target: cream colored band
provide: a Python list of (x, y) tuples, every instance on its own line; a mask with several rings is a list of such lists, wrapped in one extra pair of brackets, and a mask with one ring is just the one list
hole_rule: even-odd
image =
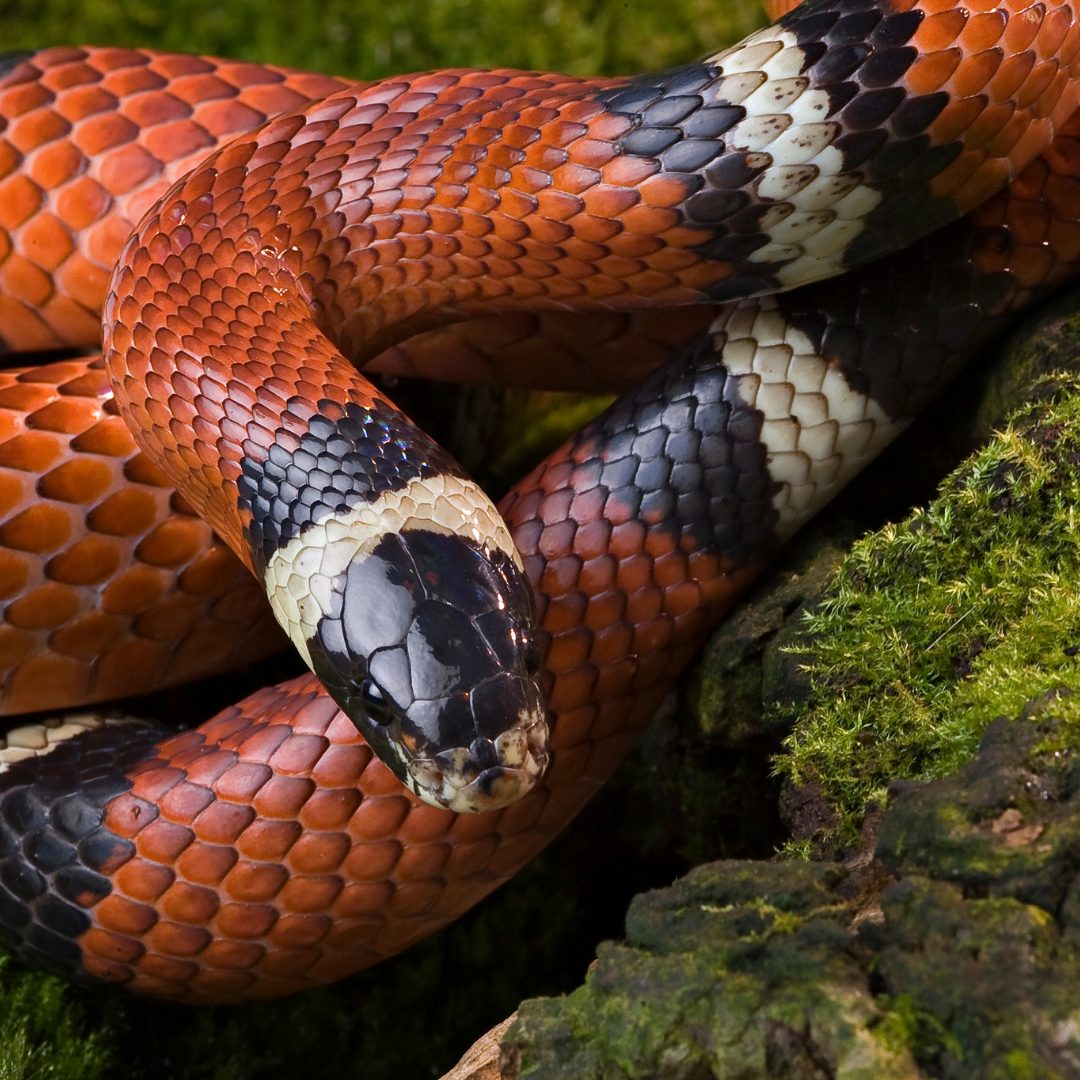
[(0, 773), (6, 772), (11, 766), (26, 759), (45, 756), (66, 740), (89, 731), (111, 726), (144, 723), (133, 718), (124, 716), (109, 716), (91, 713), (73, 713), (58, 717), (48, 717), (13, 728), (0, 737)]
[(768, 297), (725, 309), (711, 329), (724, 364), (734, 381), (740, 400), (764, 416), (760, 438), (767, 451), (770, 475), (781, 486), (773, 501), (780, 517), (778, 534), (785, 539), (839, 491), (849, 479), (897, 435), (904, 425), (891, 420), (873, 399), (851, 388), (840, 370), (819, 355), (808, 337), (788, 323), (773, 297)]
[(863, 183), (860, 173), (845, 170), (842, 153), (834, 144), (843, 127), (836, 121), (828, 119), (831, 105), (827, 90), (813, 88), (805, 75), (806, 55), (792, 33), (769, 26), (709, 60), (723, 75), (710, 89), (710, 98), (744, 107), (746, 116), (723, 136), (728, 149), (747, 153), (750, 164), (762, 170), (753, 184), (759, 197), (774, 204), (759, 223), (771, 240), (748, 257), (754, 262), (781, 264), (776, 276), (780, 285), (789, 287), (831, 276), (845, 269), (844, 252), (865, 227), (865, 218), (880, 202), (882, 194)]
[(469, 479), (440, 475), (412, 480), (403, 488), (385, 492), (372, 502), (355, 507), (347, 517), (328, 519), (308, 527), (271, 557), (265, 573), (265, 586), (274, 614), (310, 668), (311, 659), (307, 643), (315, 634), (320, 620), (331, 612), (336, 582), (352, 562), (368, 554), (386, 534), (421, 529), (464, 536), (483, 546), (506, 553), (520, 570), (523, 564), (505, 524), (484, 492)]

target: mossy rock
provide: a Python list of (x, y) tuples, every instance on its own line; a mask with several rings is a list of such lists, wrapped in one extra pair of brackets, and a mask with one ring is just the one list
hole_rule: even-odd
[(1072, 375), (1042, 380), (1035, 388), (1035, 403), (944, 482), (938, 498), (903, 521), (857, 542), (793, 640), (812, 687), (801, 704), (778, 767), (791, 784), (819, 789), (835, 812), (836, 822), (825, 835), (808, 837), (830, 849), (853, 842), (867, 802), (880, 799), (893, 779), (941, 777), (969, 758), (988, 723), (998, 715), (1012, 715), (1031, 694), (1061, 686), (1080, 690), (1077, 642), (1080, 637), (1080, 541), (1075, 516), (1080, 497), (1080, 384)]
[(882, 1017), (848, 929), (849, 907), (835, 889), (846, 875), (838, 865), (724, 862), (702, 866), (668, 889), (638, 897), (628, 912), (625, 943), (604, 945), (582, 989), (560, 1001), (525, 1002), (502, 1045), (520, 1064), (503, 1075), (555, 1080), (648, 1077), (695, 1080), (717, 1077), (815, 1077), (834, 1073), (883, 1077), (916, 1076), (907, 1053), (876, 1043), (870, 1027)]
[(503, 1077), (554, 1080), (727, 1080), (736, 1078), (1073, 1077), (1080, 1075), (1080, 1028), (1075, 997), (1080, 975), (1080, 769), (1074, 756), (1080, 703), (1052, 695), (1029, 705), (1016, 719), (993, 723), (973, 761), (947, 779), (898, 789), (881, 819), (876, 852), (847, 863), (721, 862), (700, 867), (672, 887), (639, 897), (630, 908), (624, 941), (603, 946), (583, 986), (565, 998), (525, 1002), (503, 1041)]

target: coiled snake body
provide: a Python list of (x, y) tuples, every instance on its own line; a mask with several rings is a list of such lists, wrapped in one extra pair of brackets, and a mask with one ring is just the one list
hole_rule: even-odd
[[(262, 691), (195, 730), (176, 735), (119, 727), (23, 736), (0, 779), (0, 925), (18, 954), (83, 975), (190, 1002), (273, 996), (339, 977), (400, 950), (478, 901), (544, 845), (603, 782), (719, 618), (781, 542), (893, 436), (1007, 313), (1071, 273), (1077, 256), (1080, 38), (1073, 3), (951, 5), (893, 0), (815, 0), (737, 46), (698, 64), (634, 79), (592, 80), (511, 72), (444, 71), (360, 87), (248, 65), (118, 50), (51, 50), (12, 62), (0, 81), (3, 153), (0, 333), (11, 351), (88, 343), (101, 304), (114, 399), (100, 359), (8, 373), (0, 388), (4, 465), (5, 706), (43, 708), (135, 689), (133, 666), (161, 683), (195, 668), (194, 639), (210, 643), (210, 667), (267, 647), (269, 631), (237, 645), (228, 628), (251, 600), (205, 529), (149, 493), (163, 472), (249, 566), (262, 570), (323, 520), (309, 510), (333, 486), (319, 454), (341, 441), (357, 451), (371, 429), (355, 408), (392, 409), (344, 361), (372, 357), (381, 369), (443, 372), (449, 352), (487, 371), (488, 313), (509, 313), (516, 333), (539, 332), (574, 356), (577, 312), (601, 313), (602, 332), (672, 344), (711, 328), (521, 481), (499, 507), (537, 601), (553, 763), (532, 791), (485, 814), (453, 814), (408, 792), (311, 676)], [(944, 229), (839, 290), (817, 284), (777, 298), (742, 299), (825, 277), (878, 257), (944, 225)], [(332, 634), (286, 599), (293, 568), (270, 586), (303, 651)], [(108, 536), (146, 560), (126, 592), (113, 577), (128, 574)], [(525, 680), (527, 643), (516, 638), (508, 679)], [(124, 498), (144, 510), (139, 528), (118, 525)], [(149, 210), (124, 248), (106, 301), (107, 275), (132, 222)], [(165, 185), (222, 142), (226, 146), (164, 194)], [(142, 485), (138, 499), (116, 488), (117, 469)], [(671, 324), (642, 305), (687, 306)], [(133, 455), (118, 410), (153, 463)], [(107, 630), (101, 658), (88, 643), (93, 625)], [(569, 365), (516, 380), (557, 382)], [(90, 507), (75, 538), (67, 508)], [(124, 664), (122, 648), (134, 642), (146, 662)], [(596, 333), (582, 329), (576, 347), (591, 356)]]

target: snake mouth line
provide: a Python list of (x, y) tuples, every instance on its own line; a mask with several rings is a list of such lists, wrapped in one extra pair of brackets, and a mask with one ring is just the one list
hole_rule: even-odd
[(523, 725), (504, 732), (494, 739), (478, 737), (469, 748), (461, 747), (430, 757), (417, 757), (407, 762), (404, 781), (417, 796), (430, 804), (456, 812), (483, 812), (499, 809), (521, 798), (531, 790), (545, 774), (550, 760), (549, 745), (549, 727), (546, 717), (542, 715)]

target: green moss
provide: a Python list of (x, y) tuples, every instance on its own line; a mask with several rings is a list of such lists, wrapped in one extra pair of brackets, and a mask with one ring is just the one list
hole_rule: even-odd
[(1015, 1050), (1006, 1055), (1003, 1065), (1003, 1073), (1013, 1080), (1034, 1080), (1039, 1075), (1029, 1053), (1023, 1050)]
[(850, 842), (867, 801), (880, 798), (891, 780), (943, 776), (971, 756), (987, 723), (996, 716), (1015, 714), (1026, 699), (1055, 687), (1080, 688), (1080, 670), (1073, 652), (1080, 639), (1080, 536), (1077, 519), (1080, 494), (1080, 382), (1065, 377), (1043, 388), (1044, 400), (946, 480), (937, 499), (902, 523), (890, 526), (856, 543), (819, 606), (806, 619), (802, 637), (813, 642), (808, 669), (812, 688), (778, 762), (779, 772), (797, 784), (814, 784), (841, 814), (831, 839)]
[(446, 66), (504, 66), (594, 74), (650, 69), (687, 61), (744, 35), (763, 20), (755, 0), (733, 0), (720, 6), (707, 0), (680, 0), (659, 6), (646, 0), (543, 0), (524, 9), (518, 0), (398, 0), (324, 0), (313, 15), (290, 3), (243, 0), (215, 4), (202, 0), (172, 0), (168, 5), (132, 0), (5, 0), (0, 18), (0, 37), (6, 50), (64, 43), (91, 43), (146, 46), (235, 56), (367, 78)]
[(504, 490), (526, 473), (531, 466), (590, 421), (612, 401), (610, 396), (515, 391), (505, 396), (501, 413), (499, 437), (494, 444), (502, 449), (490, 452), (485, 464), (486, 480), (490, 487)]
[(1074, 283), (1039, 309), (1011, 339), (1001, 358), (981, 371), (971, 372), (978, 388), (972, 399), (977, 405), (970, 424), (971, 433), (980, 441), (984, 441), (1015, 407), (1017, 402), (1026, 400), (1031, 386), (1039, 378), (1058, 370), (1072, 370), (1080, 350), (1080, 291)]
[(1075, 1009), (1073, 993), (1078, 960), (1077, 951), (1050, 912), (1012, 897), (973, 899), (954, 885), (912, 877), (884, 893), (882, 923), (865, 937), (874, 948), (878, 977), (890, 991), (878, 1001), (892, 1019), (892, 1034), (906, 1034), (913, 1053), (930, 1076), (1015, 1078), (1014, 1064), (1027, 1060), (1031, 1076), (1062, 1077), (1069, 1075), (1077, 1043), (1073, 1031), (1058, 1027)]
[(115, 1062), (106, 1035), (93, 1028), (76, 992), (66, 983), (50, 976), (23, 973), (5, 957), (0, 956), (0, 1080), (92, 1080), (106, 1075)]
[(956, 1036), (948, 1030), (939, 1018), (927, 1009), (921, 1007), (918, 1000), (908, 992), (891, 998), (883, 995), (878, 1000), (883, 1016), (872, 1030), (874, 1037), (887, 1047), (897, 1053), (905, 1051), (927, 1056), (948, 1052), (952, 1056), (962, 1060), (962, 1048)]

